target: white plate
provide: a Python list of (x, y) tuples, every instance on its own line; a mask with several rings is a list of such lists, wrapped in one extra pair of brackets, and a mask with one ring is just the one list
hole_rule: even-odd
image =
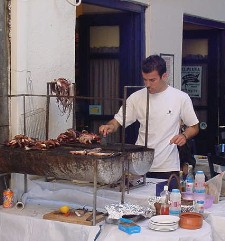
[(177, 229), (177, 228), (166, 229), (154, 228), (149, 228), (156, 231), (166, 232), (171, 231), (173, 231)]
[(149, 223), (148, 227), (153, 230), (160, 231), (172, 231), (177, 229), (178, 227), (178, 223), (171, 225), (160, 225), (162, 226), (158, 225), (155, 225), (151, 223)]
[(152, 222), (150, 219), (149, 221), (149, 225), (152, 224), (150, 225), (161, 226), (169, 226), (167, 227), (171, 226), (169, 227), (176, 225), (177, 225), (178, 222), (168, 223), (162, 223)]
[(176, 223), (181, 219), (177, 216), (169, 215), (157, 215), (159, 216), (154, 216), (150, 219), (152, 223), (153, 221), (153, 223), (166, 224)]

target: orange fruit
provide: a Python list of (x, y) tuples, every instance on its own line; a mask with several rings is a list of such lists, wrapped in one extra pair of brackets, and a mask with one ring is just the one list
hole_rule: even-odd
[(69, 212), (70, 208), (71, 207), (64, 205), (66, 206), (61, 206), (59, 209), (61, 213), (66, 214)]

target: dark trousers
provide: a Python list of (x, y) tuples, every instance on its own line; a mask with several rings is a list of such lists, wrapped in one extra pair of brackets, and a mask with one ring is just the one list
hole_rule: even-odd
[(146, 175), (147, 178), (151, 178), (164, 179), (169, 179), (169, 178), (172, 174), (176, 174), (179, 178), (179, 171), (173, 171), (169, 172), (147, 172)]

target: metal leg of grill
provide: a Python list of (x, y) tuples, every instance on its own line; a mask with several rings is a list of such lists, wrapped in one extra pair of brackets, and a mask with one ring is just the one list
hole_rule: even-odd
[(97, 204), (96, 206), (97, 198), (97, 160), (94, 160), (94, 184), (93, 199), (93, 220), (92, 224), (95, 225), (96, 225), (96, 208)]

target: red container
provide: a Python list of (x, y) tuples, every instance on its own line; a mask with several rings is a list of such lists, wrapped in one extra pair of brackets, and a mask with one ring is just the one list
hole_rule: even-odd
[(160, 211), (160, 215), (169, 215), (169, 205), (167, 204), (161, 204)]
[(13, 198), (14, 194), (12, 190), (10, 189), (6, 189), (8, 190), (4, 190), (3, 195), (3, 206), (4, 208), (8, 208), (13, 207), (14, 201), (13, 203)]

